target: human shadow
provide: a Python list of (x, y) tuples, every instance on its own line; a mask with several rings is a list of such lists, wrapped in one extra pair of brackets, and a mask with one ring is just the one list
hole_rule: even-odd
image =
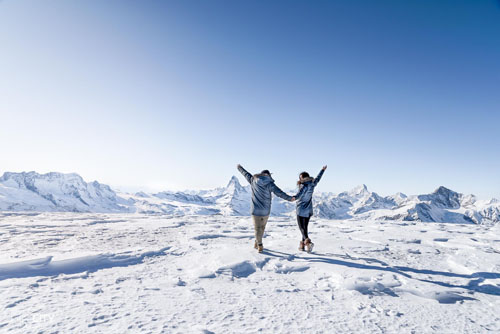
[[(383, 271), (398, 274), (410, 279), (414, 279), (423, 282), (430, 283), (449, 288), (459, 288), (473, 292), (478, 292), (491, 295), (500, 296), (500, 286), (489, 284), (479, 285), (486, 279), (493, 279), (500, 278), (500, 273), (488, 272), (478, 272), (471, 274), (462, 274), (426, 269), (418, 269), (405, 266), (391, 266), (382, 261), (371, 258), (353, 258), (347, 255), (335, 254), (327, 254), (313, 253), (302, 256), (268, 249), (264, 254), (275, 257), (286, 259), (290, 261), (299, 260), (333, 265), (359, 269)], [(425, 279), (412, 276), (410, 273), (456, 278), (469, 279), (468, 283), (463, 285), (455, 284), (438, 280)], [(364, 264), (331, 257), (347, 258), (353, 260), (362, 260), (370, 264)], [(370, 263), (378, 263), (381, 265), (374, 265)]]

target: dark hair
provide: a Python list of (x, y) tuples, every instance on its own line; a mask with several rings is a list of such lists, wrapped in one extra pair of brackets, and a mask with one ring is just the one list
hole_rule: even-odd
[[(304, 171), (305, 172), (301, 172), (299, 175), (299, 177), (305, 178), (310, 177), (309, 173), (308, 173)], [(299, 181), (297, 181), (297, 185), (300, 185), (301, 183), (299, 178)]]

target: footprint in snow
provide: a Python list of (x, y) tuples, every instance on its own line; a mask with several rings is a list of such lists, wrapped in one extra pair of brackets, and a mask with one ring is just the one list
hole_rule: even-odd
[(433, 240), (433, 241), (438, 242), (446, 242), (450, 239), (446, 238), (436, 238), (434, 239)]
[(464, 296), (458, 293), (448, 291), (444, 292), (436, 292), (427, 297), (433, 299), (437, 301), (441, 304), (454, 304), (458, 302), (462, 302), (466, 300), (476, 300), (475, 298)]
[(234, 277), (239, 278), (245, 278), (251, 275), (256, 272), (256, 265), (251, 263), (248, 261), (244, 261), (238, 263), (227, 266), (224, 266), (220, 268), (215, 272), (218, 274), (229, 274)]
[(280, 263), (276, 263), (275, 266), (274, 271), (279, 274), (287, 274), (295, 272), (303, 272), (311, 268), (308, 266), (293, 266), (283, 265)]

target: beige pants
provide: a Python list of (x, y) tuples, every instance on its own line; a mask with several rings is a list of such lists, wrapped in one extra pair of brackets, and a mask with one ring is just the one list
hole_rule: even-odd
[(262, 239), (265, 229), (269, 216), (256, 216), (252, 215), (253, 223), (254, 223), (255, 235), (256, 241), (258, 245), (262, 245)]

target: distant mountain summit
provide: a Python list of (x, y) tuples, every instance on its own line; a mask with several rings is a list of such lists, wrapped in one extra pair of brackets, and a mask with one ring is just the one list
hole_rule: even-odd
[(250, 211), (250, 205), (251, 193), (249, 187), (246, 188), (241, 185), (237, 177), (233, 176), (225, 188), (221, 188), (218, 194), (215, 196), (217, 205), (220, 209), (221, 214), (230, 215), (248, 215)]
[(442, 186), (437, 189), (431, 194), (425, 195), (419, 195), (418, 198), (420, 200), (426, 202), (440, 208), (449, 209), (458, 209), (461, 205), (460, 201), (463, 195), (453, 191), (443, 186)]
[[(82, 212), (131, 212), (151, 214), (188, 215), (224, 215), (247, 216), (250, 211), (251, 190), (249, 184), (242, 185), (236, 176), (232, 176), (226, 186), (209, 190), (177, 192), (166, 191), (155, 193), (138, 192), (134, 194), (124, 193), (117, 193), (108, 186), (95, 181), (87, 183), (77, 174), (50, 173), (40, 174), (33, 172), (13, 173), (7, 172), (0, 179), (0, 211), (59, 211)], [(384, 197), (372, 192), (364, 184), (339, 194), (325, 193), (314, 193), (314, 215), (326, 219), (366, 220), (364, 219), (433, 222), (474, 223), (475, 224), (500, 222), (500, 204), (499, 200), (480, 201), (473, 195), (464, 195), (442, 186), (429, 194), (408, 196), (402, 193)], [(293, 216), (295, 212), (295, 204), (275, 197), (272, 205), (271, 214), (277, 216)]]
[(360, 185), (347, 192), (346, 194), (352, 197), (357, 197), (364, 196), (368, 194), (369, 194), (368, 188), (365, 184), (361, 184), (363, 185)]
[(0, 179), (0, 210), (19, 211), (59, 211), (82, 212), (128, 212), (128, 208), (120, 204), (120, 200), (112, 189), (108, 186), (95, 181), (90, 183), (85, 182), (77, 173), (66, 174), (53, 172), (45, 174), (39, 174), (35, 172), (30, 172), (14, 173), (6, 172)]
[(226, 187), (227, 190), (231, 190), (232, 189), (240, 191), (243, 188), (238, 179), (236, 176), (232, 176), (229, 182)]

